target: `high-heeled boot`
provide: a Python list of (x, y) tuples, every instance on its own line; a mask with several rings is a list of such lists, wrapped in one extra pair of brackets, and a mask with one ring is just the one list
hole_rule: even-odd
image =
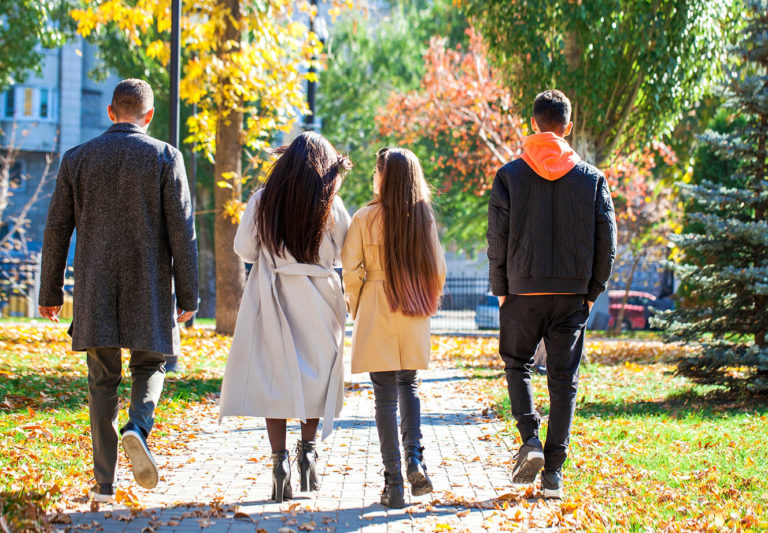
[(423, 447), (413, 446), (408, 446), (406, 449), (406, 466), (407, 478), (411, 486), (411, 493), (415, 496), (419, 496), (433, 492), (433, 485), (426, 472), (426, 467), (423, 463)]
[(275, 502), (280, 503), (285, 499), (292, 499), (292, 491), (290, 475), (290, 460), (288, 450), (281, 451), (272, 453), (273, 471), (273, 483), (272, 498)]
[(385, 485), (380, 500), (381, 504), (389, 508), (394, 508), (398, 509), (405, 507), (404, 492), (404, 483), (402, 473), (398, 471), (394, 472), (384, 471)]
[(315, 491), (319, 489), (320, 485), (316, 471), (316, 463), (317, 455), (315, 441), (308, 441), (300, 440), (297, 445), (297, 460), (300, 479), (300, 483), (301, 491)]

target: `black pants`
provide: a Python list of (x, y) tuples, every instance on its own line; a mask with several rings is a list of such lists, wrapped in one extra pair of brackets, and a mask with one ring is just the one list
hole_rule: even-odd
[(523, 442), (538, 434), (541, 419), (534, 405), (531, 384), (531, 375), (537, 345), (543, 338), (547, 354), (547, 376), (550, 401), (550, 410), (546, 442), (544, 446), (545, 460), (545, 471), (558, 471), (566, 460), (577, 390), (579, 365), (582, 357), (584, 334), (589, 312), (584, 295), (553, 295), (531, 296), (509, 295), (500, 310), (500, 354), (504, 362), (512, 413), (516, 421)]
[[(122, 370), (121, 351), (119, 347), (89, 348), (87, 353), (89, 396), (89, 409), (93, 449), (94, 473), (97, 484), (114, 483), (118, 460), (118, 388), (122, 380)], [(162, 392), (165, 374), (165, 357), (162, 353), (147, 351), (131, 350), (130, 365), (132, 381), (129, 411), (129, 420), (138, 426), (146, 436), (152, 429), (154, 422), (154, 412)]]
[(383, 463), (386, 470), (392, 472), (401, 472), (401, 457), (398, 444), (397, 412), (399, 403), (402, 439), (404, 448), (411, 446), (418, 447), (422, 437), (420, 427), (420, 400), (418, 394), (418, 379), (416, 370), (402, 370), (398, 371), (372, 372), (370, 376), (373, 385), (375, 402), (375, 418), (378, 432)]

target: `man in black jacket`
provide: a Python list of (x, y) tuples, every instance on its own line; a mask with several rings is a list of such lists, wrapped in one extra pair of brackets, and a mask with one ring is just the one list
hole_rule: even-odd
[[(581, 160), (564, 139), (572, 129), (570, 101), (561, 91), (549, 90), (536, 96), (531, 124), (535, 133), (524, 140), (524, 156), (503, 166), (494, 179), (490, 200), (487, 238), (491, 289), (500, 301), (500, 355), (504, 361), (512, 412), (523, 442), (512, 475), (513, 483), (532, 483), (543, 467), (542, 492), (545, 498), (562, 498), (562, 466), (565, 462), (574, 410), (585, 327), (591, 307), (598, 295), (606, 289), (616, 251), (616, 225), (610, 192), (604, 176), (598, 169)], [(544, 447), (539, 439), (540, 417), (532, 401), (531, 374), (537, 345), (543, 338), (547, 353), (547, 377), (551, 404), (546, 442)]]

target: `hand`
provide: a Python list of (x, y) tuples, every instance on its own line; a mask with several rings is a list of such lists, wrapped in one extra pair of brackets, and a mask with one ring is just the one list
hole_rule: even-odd
[(63, 307), (59, 306), (51, 306), (47, 307), (43, 306), (39, 306), (39, 312), (42, 317), (51, 320), (52, 322), (59, 323), (58, 315)]
[(505, 303), (507, 296), (505, 295), (501, 295), (503, 296), (498, 296), (499, 306), (500, 308)]
[(177, 308), (177, 317), (176, 319), (178, 323), (184, 323), (190, 320), (194, 314), (194, 311), (185, 311), (180, 308)]
[(591, 310), (595, 302), (587, 300), (588, 310), (588, 312), (591, 312)]

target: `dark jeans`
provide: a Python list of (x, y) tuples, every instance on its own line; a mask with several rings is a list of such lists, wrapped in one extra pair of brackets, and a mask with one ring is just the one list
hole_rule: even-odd
[(577, 391), (579, 366), (582, 357), (584, 334), (589, 311), (584, 295), (553, 295), (531, 296), (509, 295), (500, 310), (500, 333), (499, 350), (504, 363), (512, 412), (523, 442), (538, 434), (541, 419), (534, 405), (531, 384), (531, 376), (537, 345), (543, 338), (547, 355), (547, 377), (550, 400), (550, 409), (546, 442), (544, 446), (545, 470), (550, 471), (559, 470), (566, 460)]
[(392, 472), (401, 472), (401, 458), (398, 442), (397, 413), (399, 399), (402, 438), (404, 449), (410, 446), (419, 447), (422, 436), (420, 426), (420, 400), (418, 394), (418, 379), (416, 370), (402, 370), (398, 371), (376, 372), (369, 373), (373, 384), (375, 403), (375, 418), (378, 432), (383, 463), (386, 470)]
[[(89, 410), (93, 449), (94, 473), (97, 484), (114, 483), (118, 459), (118, 388), (122, 380), (121, 348), (113, 347), (87, 349), (89, 397)], [(165, 373), (165, 355), (157, 352), (132, 350), (129, 364), (132, 378), (131, 395), (128, 420), (140, 428), (146, 438), (151, 430), (154, 422), (154, 411), (162, 391)]]

